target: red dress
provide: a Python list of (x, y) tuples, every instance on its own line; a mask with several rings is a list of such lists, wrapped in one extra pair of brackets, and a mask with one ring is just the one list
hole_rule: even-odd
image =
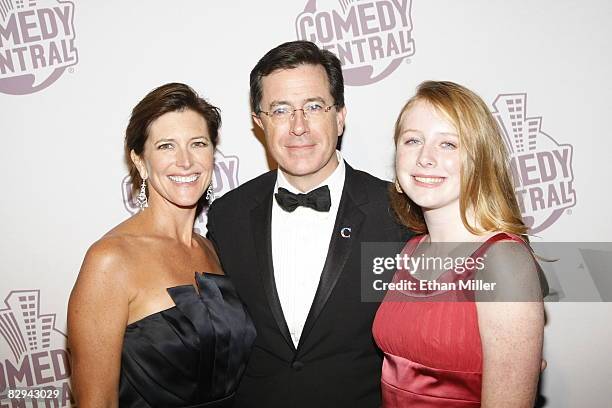
[[(428, 407), (467, 408), (480, 407), (482, 374), (482, 351), (476, 306), (473, 300), (473, 292), (441, 291), (389, 291), (377, 312), (373, 325), (373, 334), (376, 342), (384, 354), (382, 373), (382, 408), (424, 408)], [(502, 240), (522, 241), (517, 237), (502, 232), (489, 238), (470, 256), (475, 259), (481, 256), (492, 243)], [(458, 274), (449, 269), (435, 281), (439, 282), (456, 282), (474, 277), (474, 270)], [(411, 238), (401, 253), (411, 255), (425, 236)], [(406, 271), (398, 270), (394, 277), (394, 282), (403, 279), (419, 282)]]

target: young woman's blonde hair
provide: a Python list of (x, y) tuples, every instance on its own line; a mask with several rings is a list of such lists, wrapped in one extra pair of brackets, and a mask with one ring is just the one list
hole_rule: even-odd
[[(523, 223), (510, 174), (508, 154), (502, 138), (498, 124), (481, 98), (473, 92), (458, 84), (444, 81), (425, 81), (418, 86), (416, 94), (404, 105), (396, 121), (394, 139), (396, 146), (401, 130), (401, 123), (406, 112), (417, 102), (425, 102), (430, 104), (454, 126), (459, 135), (459, 150), (461, 159), (460, 204), (462, 222), (469, 231), (475, 234), (483, 234), (494, 231), (503, 231), (521, 236), (527, 241), (527, 228)], [(406, 194), (398, 192), (392, 185), (389, 190), (391, 205), (399, 221), (410, 229), (418, 233), (428, 233), (421, 209)], [(474, 213), (474, 220), (467, 220), (468, 209)]]

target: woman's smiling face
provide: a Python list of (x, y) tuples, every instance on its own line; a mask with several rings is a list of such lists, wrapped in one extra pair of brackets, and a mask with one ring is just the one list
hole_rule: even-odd
[(190, 109), (170, 112), (164, 114), (151, 123), (141, 159), (137, 157), (135, 162), (142, 177), (146, 177), (149, 187), (149, 206), (153, 205), (157, 202), (164, 201), (183, 208), (195, 206), (202, 195), (211, 182), (214, 165), (214, 148), (210, 138), (206, 121), (201, 115)]
[(424, 101), (416, 101), (404, 114), (400, 123), (400, 130), (396, 146), (396, 173), (399, 184), (410, 199), (425, 210), (435, 209), (458, 204), (460, 193), (460, 180), (461, 160), (459, 152), (459, 138), (457, 130), (440, 112), (429, 103)]

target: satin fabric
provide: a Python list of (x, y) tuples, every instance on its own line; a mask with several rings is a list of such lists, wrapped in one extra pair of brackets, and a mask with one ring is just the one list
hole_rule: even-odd
[(166, 289), (176, 305), (172, 308), (153, 314), (127, 326), (124, 338), (119, 394), (121, 407), (189, 407), (224, 408), (232, 406), (234, 392), (243, 373), (256, 335), (254, 326), (228, 277), (212, 274), (196, 274), (196, 281), (199, 291), (189, 284)]
[(460, 408), (475, 408), (480, 406), (481, 372), (454, 371), (432, 368), (401, 357), (385, 353), (382, 371), (382, 383), (383, 407), (405, 407), (416, 408), (437, 407)]
[[(456, 291), (415, 290), (410, 292), (392, 291), (388, 292), (376, 315), (373, 326), (373, 334), (377, 344), (384, 353), (381, 388), (382, 392), (383, 408), (425, 408), (432, 407), (471, 408), (480, 406), (482, 377), (482, 352), (476, 307), (472, 290)], [(470, 256), (475, 259), (484, 255), (490, 245), (501, 240), (521, 240), (516, 237), (501, 233), (489, 238)], [(437, 282), (455, 282), (474, 278), (475, 270), (468, 270), (461, 274), (448, 270), (438, 278)], [(401, 253), (410, 256), (424, 237), (420, 236), (412, 238)], [(399, 270), (393, 278), (396, 282), (402, 279), (418, 282), (416, 278), (405, 271)]]

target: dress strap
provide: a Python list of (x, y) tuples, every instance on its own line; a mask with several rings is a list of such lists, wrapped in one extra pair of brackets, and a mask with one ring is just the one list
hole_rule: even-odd
[(427, 235), (423, 233), (423, 235), (414, 236), (408, 240), (408, 241), (404, 247), (401, 252), (402, 255), (406, 255), (411, 256), (419, 245), (426, 239)]
[(493, 235), (486, 240), (471, 256), (473, 258), (482, 258), (489, 248), (494, 244), (501, 241), (511, 241), (521, 243), (527, 245), (525, 241), (516, 235), (504, 232), (500, 232)]

